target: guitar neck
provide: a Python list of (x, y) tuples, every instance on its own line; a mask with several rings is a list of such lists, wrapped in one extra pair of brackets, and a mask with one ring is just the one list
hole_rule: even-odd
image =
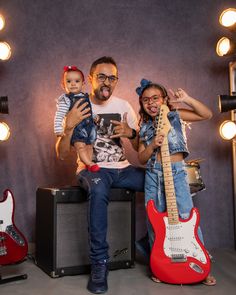
[(165, 193), (168, 217), (169, 224), (177, 224), (179, 223), (178, 212), (175, 193), (174, 183), (173, 179), (171, 163), (169, 149), (167, 136), (165, 136), (163, 143), (161, 147), (161, 157), (163, 170), (164, 180)]

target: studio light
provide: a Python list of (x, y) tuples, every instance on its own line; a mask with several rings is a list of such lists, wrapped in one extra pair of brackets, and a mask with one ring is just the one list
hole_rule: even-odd
[(224, 121), (220, 126), (219, 131), (222, 138), (226, 140), (230, 140), (234, 138), (236, 134), (236, 126), (235, 122), (228, 120), (226, 121)]
[(236, 109), (236, 95), (219, 95), (218, 98), (218, 102), (219, 110), (222, 114), (222, 112), (227, 112)]
[(236, 9), (234, 8), (228, 8), (222, 12), (219, 18), (219, 23), (223, 26), (228, 28), (228, 32), (230, 29), (230, 36), (228, 37), (223, 37), (219, 39), (216, 45), (216, 51), (217, 55), (222, 56), (226, 56), (234, 54), (236, 54), (236, 38), (235, 34), (236, 24)]
[(10, 130), (9, 126), (5, 123), (4, 122), (0, 122), (0, 141), (5, 141), (9, 138), (10, 134)]
[(236, 53), (236, 45), (234, 41), (226, 37), (223, 37), (219, 40), (218, 41), (216, 47), (216, 52), (219, 56), (223, 56), (230, 55)]
[(9, 113), (8, 106), (8, 97), (6, 96), (1, 96), (0, 99), (0, 113), (7, 114)]
[(227, 27), (231, 27), (235, 25), (236, 23), (236, 9), (234, 8), (229, 8), (225, 10), (221, 13), (221, 14), (219, 18), (219, 21), (222, 26)]
[(0, 42), (0, 59), (6, 61), (4, 60), (8, 60), (10, 58), (11, 54), (11, 49), (10, 45), (6, 42)]
[(4, 17), (0, 14), (0, 30), (2, 30), (3, 29), (5, 25), (5, 21)]
[[(0, 122), (0, 141), (4, 141), (8, 139), (10, 135), (10, 129), (8, 125), (4, 122)], [(0, 99), (0, 113), (4, 114), (8, 114), (9, 113), (8, 108), (8, 97), (6, 96), (1, 96)]]

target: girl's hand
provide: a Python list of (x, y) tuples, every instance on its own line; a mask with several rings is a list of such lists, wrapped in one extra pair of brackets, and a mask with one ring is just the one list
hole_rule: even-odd
[[(172, 106), (176, 109), (178, 109), (179, 114), (181, 119), (187, 122), (201, 121), (204, 120), (209, 119), (212, 117), (212, 113), (210, 109), (204, 104), (202, 103), (198, 100), (188, 95), (183, 89), (179, 88), (174, 92), (173, 90), (169, 89), (169, 96), (170, 100), (169, 101)], [(179, 104), (181, 104), (182, 103), (186, 104), (184, 106), (179, 108)]]
[(152, 148), (155, 149), (159, 147), (163, 144), (164, 138), (164, 134), (162, 133), (158, 133), (153, 139), (151, 143)]
[(187, 99), (188, 101), (189, 95), (181, 88), (179, 88), (175, 91), (174, 91), (171, 89), (169, 89), (168, 93), (169, 99), (169, 103), (174, 105), (182, 103), (186, 103)]

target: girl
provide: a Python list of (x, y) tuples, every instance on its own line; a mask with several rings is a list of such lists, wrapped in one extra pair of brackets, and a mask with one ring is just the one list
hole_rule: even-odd
[[(72, 108), (77, 101), (81, 99), (81, 103), (87, 103), (87, 108), (88, 106), (91, 110), (91, 106), (88, 94), (84, 94), (82, 91), (84, 84), (84, 76), (82, 72), (75, 66), (65, 66), (64, 68), (62, 80), (62, 86), (66, 93), (60, 96), (57, 101), (57, 109), (54, 120), (54, 133), (58, 136), (63, 136), (64, 134), (63, 122), (66, 115)], [(74, 146), (81, 161), (85, 164), (87, 169), (92, 172), (96, 172), (100, 169), (98, 165), (92, 162), (92, 155), (93, 149), (92, 145), (96, 138), (96, 131), (94, 121), (92, 115), (91, 115), (76, 126), (75, 126), (71, 140), (71, 145)]]
[[(187, 181), (187, 174), (184, 167), (184, 158), (189, 155), (184, 128), (185, 124), (183, 121), (191, 122), (209, 119), (212, 117), (212, 112), (203, 104), (197, 100), (189, 96), (183, 89), (179, 88), (176, 92), (170, 91), (170, 99), (166, 90), (162, 85), (154, 83), (142, 78), (141, 85), (135, 90), (139, 96), (140, 110), (140, 126), (139, 159), (142, 164), (146, 164), (145, 187), (145, 205), (152, 198), (154, 198), (155, 204), (159, 212), (166, 212), (166, 203), (165, 198), (163, 172), (161, 162), (160, 148), (164, 139), (164, 134), (160, 133), (155, 135), (155, 119), (159, 112), (161, 104), (167, 104), (171, 110), (168, 114), (168, 118), (171, 126), (168, 136), (168, 142), (177, 204), (179, 214), (182, 219), (187, 219), (193, 206), (189, 185)], [(151, 225), (148, 223), (148, 230), (150, 246), (152, 247), (154, 240), (154, 234)], [(209, 285), (215, 285), (216, 281), (214, 277), (209, 275), (203, 283)], [(181, 103), (185, 104), (190, 108), (174, 110), (172, 104)], [(203, 242), (203, 238), (199, 227), (199, 237)], [(156, 282), (160, 282), (157, 278), (153, 278)]]

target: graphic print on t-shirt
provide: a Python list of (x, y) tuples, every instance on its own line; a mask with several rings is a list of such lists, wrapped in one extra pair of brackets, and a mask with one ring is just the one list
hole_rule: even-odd
[(115, 139), (111, 139), (110, 137), (113, 133), (114, 125), (109, 121), (112, 120), (121, 121), (121, 115), (117, 113), (113, 113), (109, 114), (98, 114), (97, 117), (97, 138), (94, 145), (93, 161), (96, 162), (117, 162), (126, 160), (123, 149), (121, 145), (120, 140), (119, 138)]

